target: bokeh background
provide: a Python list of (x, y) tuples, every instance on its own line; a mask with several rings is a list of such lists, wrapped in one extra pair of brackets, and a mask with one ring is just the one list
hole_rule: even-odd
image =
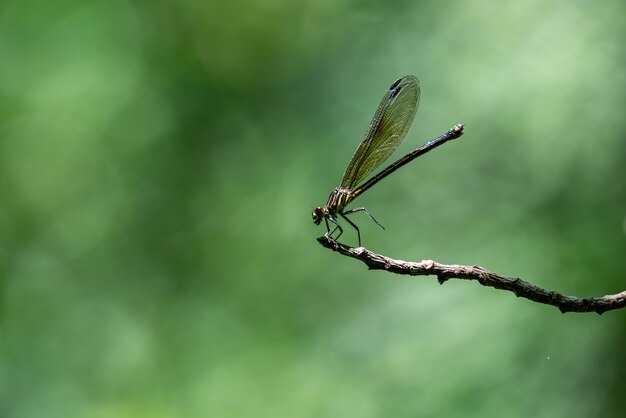
[[(395, 258), (473, 264), (571, 295), (598, 296), (626, 289), (626, 4), (622, 1), (429, 1), (419, 2), (235, 0), (1, 2), (0, 11), (0, 416), (9, 418), (244, 417), (621, 417), (626, 386), (626, 311), (571, 315), (473, 283), (452, 281), (440, 286), (434, 278), (407, 278), (366, 270), (363, 265), (322, 248), (314, 240), (325, 231), (311, 223), (310, 213), (338, 183), (385, 90), (399, 75), (416, 74), (423, 84), (420, 111), (396, 157), (462, 121), (467, 134), (397, 172), (359, 199), (386, 228), (384, 232), (364, 216), (355, 215), (367, 247)], [(347, 228), (342, 241), (356, 246), (356, 234)]]

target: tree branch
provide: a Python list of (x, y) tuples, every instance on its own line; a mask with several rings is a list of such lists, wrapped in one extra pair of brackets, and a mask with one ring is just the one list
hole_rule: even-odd
[(367, 265), (370, 270), (386, 270), (392, 273), (404, 275), (419, 276), (436, 275), (440, 285), (450, 279), (477, 280), (481, 285), (513, 292), (518, 297), (522, 297), (532, 301), (557, 307), (562, 313), (571, 312), (595, 312), (601, 314), (607, 311), (626, 307), (626, 291), (616, 294), (599, 297), (581, 298), (564, 295), (555, 291), (547, 290), (517, 278), (505, 277), (489, 271), (479, 266), (449, 265), (441, 264), (431, 260), (424, 260), (420, 262), (411, 262), (393, 259), (370, 251), (363, 247), (348, 247), (325, 236), (318, 238), (318, 242), (323, 246), (344, 255), (361, 261)]

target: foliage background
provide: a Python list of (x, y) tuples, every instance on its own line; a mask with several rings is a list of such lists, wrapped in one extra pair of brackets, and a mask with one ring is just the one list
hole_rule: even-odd
[[(1, 417), (493, 417), (619, 417), (626, 388), (626, 312), (567, 314), (471, 283), (449, 282), (441, 287), (431, 278), (394, 278), (324, 250), (313, 240), (324, 231), (311, 223), (310, 209), (321, 204), (338, 181), (388, 84), (403, 74), (418, 74), (423, 86), (420, 112), (398, 155), (439, 134), (458, 121), (466, 124), (466, 136), (404, 168), (360, 200), (388, 229), (383, 232), (367, 219), (359, 219), (366, 246), (397, 258), (475, 264), (569, 294), (591, 296), (624, 291), (626, 263), (626, 118), (626, 3), (619, 1), (336, 1), (90, 1), (2, 2), (0, 9), (0, 411)], [(355, 235), (349, 230), (343, 240), (355, 244)]]

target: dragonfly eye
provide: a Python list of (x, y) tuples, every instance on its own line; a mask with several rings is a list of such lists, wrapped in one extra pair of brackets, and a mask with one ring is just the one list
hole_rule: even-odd
[(319, 207), (316, 207), (312, 212), (312, 216), (313, 222), (317, 225), (319, 225), (323, 217), (324, 213), (323, 208)]

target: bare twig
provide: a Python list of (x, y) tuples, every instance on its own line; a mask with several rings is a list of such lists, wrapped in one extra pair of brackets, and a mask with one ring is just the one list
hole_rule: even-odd
[(317, 239), (321, 245), (344, 255), (361, 261), (367, 265), (369, 269), (379, 269), (402, 275), (422, 276), (435, 275), (441, 284), (450, 279), (477, 280), (481, 285), (513, 292), (518, 297), (522, 297), (532, 301), (557, 307), (562, 313), (571, 312), (596, 312), (600, 314), (607, 311), (626, 307), (626, 291), (617, 294), (598, 297), (582, 298), (567, 296), (557, 292), (544, 289), (517, 278), (505, 277), (489, 271), (479, 266), (451, 265), (441, 264), (431, 260), (424, 260), (420, 262), (411, 262), (392, 259), (370, 251), (363, 247), (348, 247), (325, 236)]

